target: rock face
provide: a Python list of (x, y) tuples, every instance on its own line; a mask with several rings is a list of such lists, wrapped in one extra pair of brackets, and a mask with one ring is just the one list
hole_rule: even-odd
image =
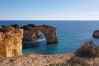
[(21, 29), (15, 29), (10, 31), (3, 33), (5, 32), (0, 32), (0, 57), (14, 57), (22, 55), (22, 42), (23, 34), (23, 30)]
[(95, 30), (97, 31), (94, 31), (93, 36), (95, 38), (99, 38), (99, 30)]
[(44, 34), (46, 38), (47, 44), (57, 43), (58, 42), (56, 34), (56, 28), (51, 26), (38, 26), (31, 28), (27, 30), (24, 30), (23, 41), (30, 41), (34, 38), (38, 39), (40, 35), (40, 32)]
[(34, 31), (30, 29), (31, 30), (24, 30), (23, 33), (23, 41), (31, 41), (33, 39), (37, 40), (35, 39), (39, 39), (40, 35), (40, 32), (38, 31)]

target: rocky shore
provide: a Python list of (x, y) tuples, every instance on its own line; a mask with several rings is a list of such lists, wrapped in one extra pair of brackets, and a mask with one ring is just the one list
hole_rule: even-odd
[[(57, 43), (58, 42), (55, 30), (56, 30), (56, 28), (48, 26), (42, 25), (44, 26), (36, 26), (36, 27), (30, 24), (30, 25), (26, 27), (27, 26), (23, 27), (25, 28), (23, 29), (17, 25), (8, 26), (4, 26), (0, 27), (0, 66), (99, 66), (99, 47), (92, 42), (93, 41), (88, 41), (84, 42), (84, 44), (77, 50), (75, 51), (77, 52), (71, 53), (61, 54), (45, 55), (37, 54), (23, 55), (22, 52), (22, 41), (26, 40), (28, 41), (32, 40), (33, 37), (35, 37), (35, 39), (38, 39), (40, 35), (39, 36), (39, 31), (43, 32), (47, 40), (47, 44)], [(99, 31), (97, 32), (95, 32), (95, 36), (97, 36)]]

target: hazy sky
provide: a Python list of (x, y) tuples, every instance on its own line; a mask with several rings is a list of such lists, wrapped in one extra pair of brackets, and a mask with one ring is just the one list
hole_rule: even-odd
[(0, 20), (99, 20), (99, 0), (0, 0)]

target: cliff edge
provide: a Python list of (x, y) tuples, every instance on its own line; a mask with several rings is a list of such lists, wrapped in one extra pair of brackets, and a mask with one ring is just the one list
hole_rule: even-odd
[[(22, 42), (23, 34), (23, 30), (21, 29), (15, 29), (5, 32), (0, 32), (0, 57), (14, 57), (22, 55)], [(2, 49), (2, 50), (1, 51), (1, 49)]]

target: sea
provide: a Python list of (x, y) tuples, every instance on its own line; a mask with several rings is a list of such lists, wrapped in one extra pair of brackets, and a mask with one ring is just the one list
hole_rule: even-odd
[[(30, 54), (34, 53), (39, 54), (61, 54), (75, 52), (77, 48), (78, 49), (84, 41), (89, 40), (93, 40), (98, 46), (99, 44), (99, 39), (92, 38), (94, 37), (92, 36), (94, 31), (97, 30), (99, 30), (99, 21), (90, 21), (86, 20), (88, 21), (80, 20), (71, 20), (63, 21), (59, 20), (61, 21), (56, 20), (52, 21), (51, 20), (49, 21), (45, 20), (47, 21), (40, 20), (42, 21), (38, 20), (39, 21), (35, 20), (36, 21), (28, 20), (5, 20), (7, 21), (1, 20), (0, 23), (0, 25), (6, 25), (15, 24), (24, 25), (28, 24), (43, 25), (50, 25), (56, 27), (57, 29), (56, 31), (58, 39), (58, 43), (56, 44), (46, 44), (46, 41), (41, 42), (37, 43), (37, 46), (23, 48), (23, 54)], [(43, 34), (42, 36), (44, 36)]]

